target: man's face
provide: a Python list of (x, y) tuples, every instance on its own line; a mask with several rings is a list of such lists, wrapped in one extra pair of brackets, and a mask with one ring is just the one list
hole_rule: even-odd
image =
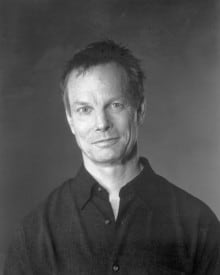
[(79, 74), (78, 71), (73, 71), (70, 75), (67, 84), (67, 90), (70, 105), (71, 115), (66, 114), (71, 129), (82, 152), (84, 161), (89, 160), (95, 163), (103, 164), (107, 165), (121, 162), (126, 160), (136, 145), (137, 139), (137, 132), (139, 121), (136, 108), (128, 100), (128, 96), (126, 96), (127, 79), (123, 68), (113, 63), (101, 65), (95, 66), (85, 72)]

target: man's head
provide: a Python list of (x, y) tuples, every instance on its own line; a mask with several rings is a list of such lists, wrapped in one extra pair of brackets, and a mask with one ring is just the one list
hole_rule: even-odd
[(70, 116), (70, 107), (68, 93), (66, 86), (70, 75), (72, 71), (76, 71), (80, 74), (84, 73), (92, 67), (99, 65), (110, 63), (115, 63), (119, 65), (123, 68), (126, 73), (127, 80), (126, 81), (127, 88), (126, 89), (126, 93), (132, 104), (138, 108), (140, 104), (144, 98), (144, 74), (140, 66), (140, 62), (132, 53), (129, 49), (123, 46), (117, 44), (111, 40), (105, 40), (89, 44), (89, 45), (74, 55), (67, 64), (64, 70), (61, 81), (61, 86), (63, 99), (66, 110)]
[(144, 113), (143, 74), (141, 70), (137, 59), (131, 54), (129, 50), (117, 45), (111, 41), (104, 41), (91, 44), (85, 49), (75, 55), (68, 65), (64, 73), (62, 85), (67, 118), (70, 127), (82, 152), (84, 162), (90, 161), (107, 165), (126, 161), (129, 158), (136, 152), (138, 126), (143, 119)]

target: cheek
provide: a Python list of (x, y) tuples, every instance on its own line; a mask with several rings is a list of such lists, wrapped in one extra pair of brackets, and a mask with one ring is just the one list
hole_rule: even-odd
[(127, 125), (127, 138), (129, 139), (129, 143), (132, 143), (136, 142), (137, 138), (137, 132), (138, 134), (137, 127), (137, 123), (136, 125), (135, 121), (131, 120), (133, 121), (129, 121), (129, 123)]
[(136, 131), (134, 126), (133, 123), (129, 122), (131, 123), (126, 122), (128, 123), (123, 123), (117, 126), (119, 127), (117, 127), (118, 133), (121, 137), (123, 141), (123, 143), (129, 144), (134, 142), (133, 141), (136, 139)]
[(115, 122), (119, 131), (120, 132), (130, 136), (136, 132), (136, 128), (135, 117), (133, 113), (132, 113), (124, 117), (118, 118)]
[(88, 138), (89, 138), (90, 134), (92, 130), (91, 123), (90, 123), (83, 121), (76, 121), (78, 122), (74, 122), (73, 127), (73, 128), (76, 138), (84, 139), (84, 140)]

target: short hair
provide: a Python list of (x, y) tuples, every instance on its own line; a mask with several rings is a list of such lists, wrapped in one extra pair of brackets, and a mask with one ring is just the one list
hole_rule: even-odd
[(116, 43), (112, 40), (102, 40), (104, 41), (99, 41), (89, 44), (83, 49), (74, 54), (74, 55), (67, 63), (64, 69), (61, 80), (61, 87), (64, 104), (67, 112), (71, 116), (71, 111), (69, 101), (69, 99), (66, 87), (69, 75), (74, 70), (78, 70), (79, 74), (87, 71), (92, 67), (113, 62), (121, 66), (125, 71), (127, 75), (128, 81), (128, 93), (135, 107), (139, 107), (144, 98), (144, 73), (140, 65), (139, 59), (135, 57), (129, 49), (124, 46), (120, 45)]

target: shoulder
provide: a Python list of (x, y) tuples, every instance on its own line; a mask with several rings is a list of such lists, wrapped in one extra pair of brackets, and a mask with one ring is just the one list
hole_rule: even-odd
[(75, 183), (74, 179), (69, 179), (56, 188), (41, 202), (23, 218), (20, 224), (26, 235), (32, 235), (35, 233), (43, 231), (47, 228), (52, 228), (62, 223), (65, 223), (68, 217), (72, 213), (70, 213), (73, 208), (72, 205), (73, 203), (71, 189), (71, 185)]
[(215, 214), (207, 204), (198, 198), (186, 191), (172, 183), (160, 175), (154, 174), (153, 178), (154, 178), (155, 195), (157, 203), (154, 200), (154, 207), (171, 214), (175, 216), (175, 218), (179, 219), (180, 223), (198, 227), (201, 228), (206, 228), (214, 224), (218, 227), (220, 226), (218, 219)]
[(144, 159), (145, 167), (140, 186), (139, 194), (149, 207), (162, 219), (173, 219), (181, 224), (187, 224), (197, 226), (207, 226), (211, 223), (218, 223), (218, 219), (208, 205), (188, 192), (177, 186), (155, 172), (151, 167), (148, 160)]
[(166, 248), (170, 244), (175, 251), (179, 251), (183, 262), (192, 259), (192, 265), (197, 274), (207, 274), (209, 269), (214, 268), (219, 271), (219, 267), (220, 261), (219, 257), (220, 245), (220, 224), (216, 216), (209, 206), (197, 198), (186, 191), (170, 182), (163, 177), (155, 173), (151, 168), (149, 164), (148, 165), (145, 175), (141, 184), (141, 192), (139, 191), (141, 198), (149, 207), (151, 211), (151, 218), (154, 230), (155, 239), (161, 243), (165, 243)]
[[(8, 273), (6, 274), (17, 273), (24, 268), (27, 274), (32, 274), (32, 267), (37, 269), (41, 266), (50, 268), (48, 255), (52, 255), (52, 247), (54, 242), (62, 241), (68, 234), (68, 232), (71, 227), (71, 220), (69, 216), (72, 215), (71, 211), (73, 208), (71, 204), (72, 202), (71, 198), (70, 185), (75, 180), (68, 180), (62, 184), (49, 194), (48, 197), (26, 216), (22, 220), (16, 227), (11, 238), (10, 244), (6, 260), (5, 269)], [(15, 269), (15, 273), (10, 271)]]

